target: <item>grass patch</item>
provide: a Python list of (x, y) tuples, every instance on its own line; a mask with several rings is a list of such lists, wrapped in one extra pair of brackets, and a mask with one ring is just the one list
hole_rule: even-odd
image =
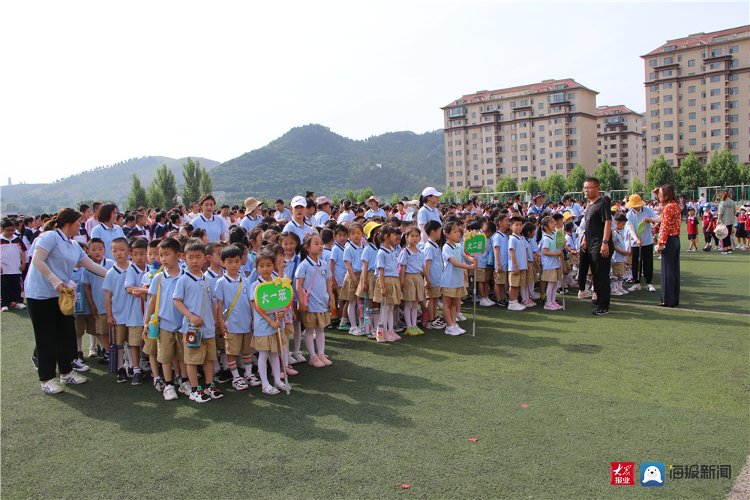
[[(750, 371), (750, 314), (746, 305), (750, 282), (750, 256), (738, 253), (729, 256), (683, 253), (683, 311), (636, 304), (658, 304), (657, 295), (645, 291), (618, 298), (609, 317), (593, 317), (590, 305), (570, 298), (567, 312), (478, 310), (477, 336), (454, 338), (434, 333), (387, 346), (332, 332), (327, 339), (334, 366), (320, 371), (304, 366), (290, 396), (263, 397), (257, 389), (237, 394), (229, 387), (223, 400), (198, 406), (184, 399), (167, 403), (148, 385), (119, 384), (96, 366), (89, 383), (52, 398), (41, 393), (29, 359), (34, 340), (26, 313), (2, 314), (2, 493), (9, 498), (32, 497), (292, 497), (379, 497), (403, 494), (425, 497), (528, 497), (558, 498), (653, 495), (646, 487), (609, 487), (609, 461), (656, 461), (678, 464), (731, 464), (734, 480), (750, 450)], [(673, 497), (721, 497), (731, 489), (732, 480), (668, 480), (658, 494)], [(395, 486), (403, 482), (412, 485), (407, 491)]]

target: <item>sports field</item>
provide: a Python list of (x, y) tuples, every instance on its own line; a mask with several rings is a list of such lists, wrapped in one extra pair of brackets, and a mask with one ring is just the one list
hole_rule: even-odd
[[(556, 498), (660, 496), (687, 498), (724, 498), (750, 452), (750, 254), (683, 253), (681, 309), (658, 308), (658, 295), (644, 291), (614, 298), (610, 316), (591, 316), (591, 305), (576, 299), (567, 300), (567, 311), (551, 312), (536, 308), (518, 313), (493, 308), (479, 310), (476, 336), (451, 337), (433, 332), (386, 346), (337, 332), (328, 335), (329, 354), (335, 365), (319, 371), (304, 365), (291, 395), (263, 396), (257, 387), (237, 394), (227, 383), (223, 399), (199, 406), (182, 397), (167, 403), (148, 385), (118, 384), (96, 364), (88, 383), (52, 397), (42, 393), (30, 360), (34, 340), (26, 313), (2, 313), (2, 496), (9, 498), (128, 498), (330, 497), (369, 498), (402, 495), (443, 498), (512, 497)], [(731, 465), (732, 479), (668, 479), (662, 488), (610, 487), (609, 470), (612, 461), (660, 461), (669, 464)]]

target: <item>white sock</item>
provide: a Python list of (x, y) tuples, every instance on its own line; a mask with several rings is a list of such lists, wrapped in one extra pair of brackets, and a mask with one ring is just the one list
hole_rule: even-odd
[(267, 373), (267, 361), (269, 357), (269, 351), (260, 351), (258, 358), (258, 370), (263, 386), (266, 387), (270, 385), (268, 380)]
[(555, 301), (555, 299), (557, 284), (556, 282), (548, 282), (546, 289), (546, 305), (552, 305)]
[(316, 336), (315, 340), (316, 348), (318, 355), (325, 354), (325, 332), (323, 328), (317, 328), (316, 331)]
[(279, 358), (278, 353), (270, 353), (270, 363), (275, 384), (280, 386), (282, 382), (280, 375), (280, 362)]
[(347, 309), (350, 324), (352, 328), (358, 328), (357, 302), (358, 301), (354, 300), (349, 302)]
[(311, 328), (306, 328), (304, 337), (307, 350), (310, 356), (316, 356), (315, 345), (315, 341), (314, 337), (315, 329)]

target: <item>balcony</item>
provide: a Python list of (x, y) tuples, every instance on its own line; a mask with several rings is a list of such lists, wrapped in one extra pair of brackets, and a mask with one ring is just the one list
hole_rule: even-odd
[(466, 108), (462, 106), (454, 108), (448, 109), (447, 114), (447, 115), (449, 119), (454, 118), (464, 117), (466, 114)]

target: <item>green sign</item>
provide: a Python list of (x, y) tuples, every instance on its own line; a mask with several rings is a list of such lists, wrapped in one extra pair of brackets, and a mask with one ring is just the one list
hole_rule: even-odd
[(642, 236), (646, 226), (646, 221), (644, 220), (640, 222), (636, 230), (637, 234), (639, 238)]
[(254, 297), (256, 303), (260, 309), (267, 313), (272, 313), (285, 311), (291, 304), (293, 300), (293, 289), (291, 285), (291, 281), (287, 276), (281, 279), (277, 278), (272, 281), (261, 283), (256, 287)]
[(557, 231), (556, 233), (555, 240), (557, 249), (561, 249), (564, 247), (565, 243), (565, 235), (563, 231)]
[(464, 249), (467, 254), (472, 255), (476, 255), (484, 253), (486, 249), (487, 242), (487, 238), (483, 233), (479, 232), (470, 232), (466, 234), (464, 245)]

